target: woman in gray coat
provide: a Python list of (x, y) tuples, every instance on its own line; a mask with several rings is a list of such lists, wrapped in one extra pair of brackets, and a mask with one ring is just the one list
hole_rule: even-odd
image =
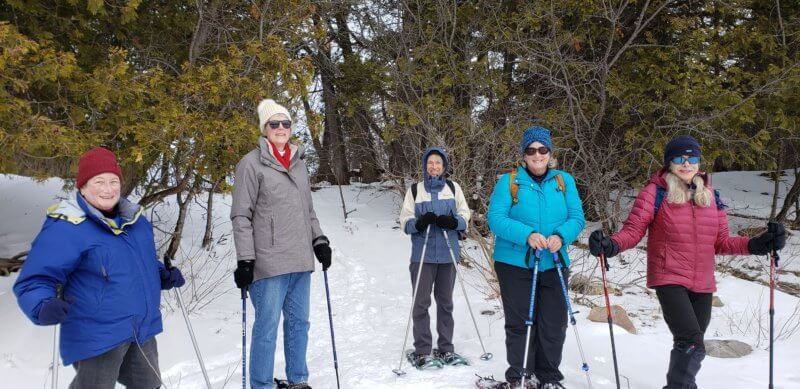
[(258, 105), (259, 126), (261, 133), (257, 147), (243, 157), (236, 167), (231, 217), (238, 262), (234, 276), (237, 287), (248, 290), (256, 313), (250, 352), (250, 384), (253, 389), (273, 388), (274, 353), (280, 316), (284, 314), (284, 347), (287, 381), (274, 381), (286, 388), (306, 389), (308, 377), (306, 358), (309, 324), (310, 273), (314, 270), (314, 255), (325, 272), (331, 263), (331, 251), (328, 240), (322, 233), (312, 203), (309, 179), (302, 146), (290, 142), (292, 120), (288, 110), (269, 98)]

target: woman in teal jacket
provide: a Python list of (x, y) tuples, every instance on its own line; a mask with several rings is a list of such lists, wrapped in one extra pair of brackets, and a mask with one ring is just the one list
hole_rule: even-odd
[[(564, 171), (556, 170), (552, 152), (553, 148), (549, 130), (535, 125), (525, 131), (521, 144), (524, 164), (517, 169), (500, 177), (491, 196), (488, 213), (489, 227), (497, 237), (493, 256), (504, 308), (508, 368), (504, 374), (512, 389), (520, 381), (523, 374), (527, 374), (526, 388), (560, 388), (563, 376), (559, 370), (567, 325), (566, 304), (554, 262), (555, 255), (559, 255), (566, 269), (570, 263), (567, 248), (578, 236), (585, 224), (581, 201), (573, 177)], [(523, 369), (527, 319), (530, 300), (533, 255), (529, 255), (531, 263), (526, 263), (526, 252), (540, 250), (539, 277), (537, 284), (535, 307), (527, 366)]]

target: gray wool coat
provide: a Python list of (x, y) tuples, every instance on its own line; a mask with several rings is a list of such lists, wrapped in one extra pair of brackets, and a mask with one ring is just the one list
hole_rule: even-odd
[(234, 240), (238, 260), (255, 260), (254, 280), (295, 272), (313, 271), (315, 266), (313, 245), (329, 242), (322, 232), (313, 207), (308, 172), (304, 159), (305, 149), (301, 146), (290, 143), (291, 157), (288, 171), (278, 161), (264, 137), (259, 137), (258, 147), (244, 156), (236, 166), (231, 212)]

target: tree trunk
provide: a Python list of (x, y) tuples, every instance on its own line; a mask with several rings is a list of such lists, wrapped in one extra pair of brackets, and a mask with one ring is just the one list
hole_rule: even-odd
[(210, 189), (208, 193), (207, 206), (206, 222), (205, 231), (201, 247), (208, 250), (213, 240), (213, 233), (212, 229), (213, 223), (213, 199), (215, 191), (218, 185), (218, 182), (215, 182)]
[(793, 184), (786, 196), (783, 203), (782, 207), (775, 217), (777, 221), (781, 222), (785, 221), (790, 209), (794, 206), (796, 210), (796, 214), (798, 213), (797, 208), (798, 210), (797, 204), (800, 199), (800, 174), (795, 166), (795, 179)]
[(168, 248), (164, 255), (170, 258), (174, 259), (179, 248), (185, 223), (185, 220), (188, 213), (188, 208), (194, 196), (195, 197), (197, 182), (188, 192), (185, 199), (182, 200), (180, 192), (175, 194), (179, 207), (179, 213), (176, 224), (173, 231)]
[(774, 173), (774, 184), (773, 197), (771, 206), (770, 219), (774, 219), (776, 215), (777, 210), (777, 206), (780, 188), (780, 180), (782, 171), (783, 153), (783, 147), (779, 145), (778, 150), (778, 155), (776, 163), (776, 169)]

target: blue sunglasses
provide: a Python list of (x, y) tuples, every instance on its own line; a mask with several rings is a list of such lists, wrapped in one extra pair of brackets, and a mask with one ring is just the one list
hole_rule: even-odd
[(685, 163), (687, 161), (691, 164), (696, 164), (700, 163), (701, 158), (696, 156), (691, 156), (687, 157), (683, 156), (679, 156), (671, 159), (671, 162), (677, 165), (681, 165)]

